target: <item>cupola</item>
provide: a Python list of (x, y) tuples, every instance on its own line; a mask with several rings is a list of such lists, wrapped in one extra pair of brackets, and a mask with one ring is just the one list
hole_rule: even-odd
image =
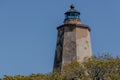
[(80, 12), (76, 10), (73, 4), (70, 6), (70, 11), (69, 9), (66, 13), (65, 11), (65, 18), (64, 23), (67, 24), (80, 24), (80, 18), (79, 20)]

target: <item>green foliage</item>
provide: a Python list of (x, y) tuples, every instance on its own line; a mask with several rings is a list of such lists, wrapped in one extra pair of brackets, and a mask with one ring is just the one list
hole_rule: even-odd
[(61, 72), (60, 72), (57, 70), (51, 73), (47, 74), (34, 74), (27, 76), (23, 76), (19, 75), (15, 76), (9, 76), (5, 75), (3, 79), (0, 79), (1, 80), (120, 80), (120, 58), (114, 58), (108, 55), (103, 55), (105, 56), (98, 57), (94, 57), (85, 62), (79, 63), (76, 61), (74, 61), (70, 64), (68, 64), (63, 67)]

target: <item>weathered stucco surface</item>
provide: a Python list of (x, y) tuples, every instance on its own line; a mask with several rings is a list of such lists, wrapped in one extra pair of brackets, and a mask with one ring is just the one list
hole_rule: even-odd
[(87, 29), (82, 28), (78, 27), (76, 29), (76, 51), (77, 57), (77, 61), (82, 62), (91, 57), (92, 56), (91, 45), (90, 37), (89, 30)]
[(66, 25), (61, 26), (63, 27), (58, 28), (58, 36), (56, 48), (55, 58), (54, 65), (54, 69), (58, 68), (62, 69), (62, 67), (66, 64), (71, 63), (71, 61), (77, 60), (78, 62), (82, 62), (87, 59), (91, 57), (92, 55), (91, 47), (90, 34), (89, 28), (85, 27), (87, 26), (79, 25), (80, 26), (69, 24), (68, 26)]
[(81, 24), (81, 21), (78, 19), (67, 19), (69, 20), (65, 20), (64, 23), (65, 24)]
[(63, 30), (62, 28), (58, 30), (58, 33), (56, 47), (55, 54), (54, 65), (54, 69), (61, 69), (62, 63), (62, 59), (63, 51), (63, 47), (64, 33), (64, 28)]
[(66, 26), (64, 27), (65, 29), (64, 33), (64, 37), (63, 50), (63, 54), (62, 58), (63, 60), (62, 64), (65, 65), (63, 64), (67, 64), (76, 59), (76, 35), (75, 37), (76, 33), (76, 28), (74, 27), (70, 27)]

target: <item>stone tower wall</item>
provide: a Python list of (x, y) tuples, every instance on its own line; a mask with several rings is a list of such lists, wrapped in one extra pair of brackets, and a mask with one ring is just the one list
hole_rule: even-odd
[(63, 50), (62, 63), (62, 65), (67, 64), (72, 62), (70, 61), (76, 60), (76, 35), (75, 37), (76, 33), (76, 28), (73, 26), (70, 27), (66, 26), (63, 28), (65, 29), (64, 33), (64, 37)]
[(72, 62), (73, 61), (83, 62), (84, 61), (92, 56), (91, 46), (90, 35), (90, 30), (88, 26), (87, 27), (84, 25), (78, 24), (80, 25), (70, 24), (65, 24), (67, 25), (63, 25), (59, 27), (58, 28), (58, 36), (56, 50), (55, 57), (54, 68), (58, 68), (62, 69), (63, 66)]
[(76, 48), (77, 60), (78, 62), (82, 62), (91, 57), (92, 56), (91, 45), (90, 37), (90, 33), (88, 29), (84, 28), (77, 27), (76, 30)]
[(64, 39), (64, 28), (60, 28), (62, 29), (58, 29), (58, 33), (56, 47), (55, 54), (54, 65), (54, 69), (61, 69), (62, 61), (63, 49), (63, 45), (64, 41), (63, 43)]

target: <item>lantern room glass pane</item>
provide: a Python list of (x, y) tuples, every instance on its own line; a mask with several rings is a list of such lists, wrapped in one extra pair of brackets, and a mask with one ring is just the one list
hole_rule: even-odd
[(79, 19), (79, 13), (72, 12), (70, 13), (65, 14), (65, 19), (75, 18)]

